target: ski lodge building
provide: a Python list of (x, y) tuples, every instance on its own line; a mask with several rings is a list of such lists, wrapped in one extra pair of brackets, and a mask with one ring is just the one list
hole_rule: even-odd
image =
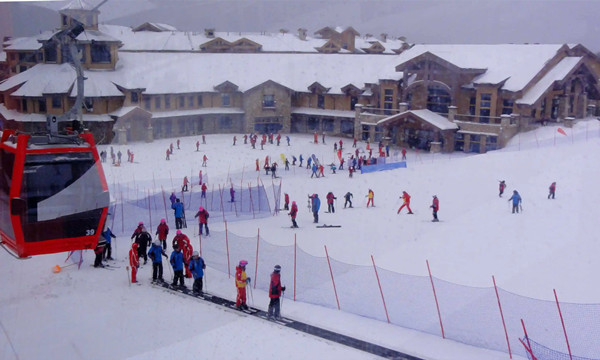
[(74, 104), (76, 93), (76, 73), (69, 61), (69, 51), (50, 40), (55, 33), (66, 28), (76, 19), (84, 24), (85, 31), (77, 37), (85, 73), (83, 123), (99, 143), (141, 141), (207, 133), (319, 133), (412, 147), (435, 152), (467, 151), (480, 152), (502, 148), (514, 134), (551, 122), (560, 122), (569, 127), (577, 119), (598, 114), (600, 99), (600, 58), (581, 45), (565, 44), (436, 45), (410, 45), (401, 39), (392, 39), (383, 33), (378, 39), (368, 34), (361, 36), (354, 28), (322, 28), (309, 37), (306, 29), (298, 29), (298, 33), (223, 33), (208, 29), (201, 33), (181, 32), (166, 24), (146, 23), (134, 28), (98, 24), (99, 12), (81, 0), (75, 0), (60, 11), (60, 29), (31, 37), (4, 41), (0, 65), (8, 70), (9, 77), (0, 83), (0, 127), (31, 132), (45, 131), (46, 115), (65, 113)]

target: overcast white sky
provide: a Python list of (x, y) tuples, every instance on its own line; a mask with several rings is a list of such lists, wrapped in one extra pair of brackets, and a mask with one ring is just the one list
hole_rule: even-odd
[[(205, 28), (213, 27), (220, 31), (277, 31), (284, 28), (294, 32), (300, 27), (307, 28), (311, 33), (325, 26), (352, 26), (362, 34), (378, 35), (384, 32), (394, 36), (405, 36), (410, 43), (581, 43), (594, 52), (600, 51), (600, 21), (596, 18), (600, 10), (600, 1), (594, 0), (110, 0), (101, 7), (100, 21), (114, 24), (134, 26), (147, 21), (166, 23), (187, 31), (201, 31)], [(58, 9), (68, 2), (62, 1), (45, 2), (16, 2), (0, 4), (0, 13), (10, 14), (14, 36), (38, 32), (58, 25), (58, 20), (48, 23), (47, 16), (32, 21), (32, 12), (24, 9), (24, 5)], [(99, 3), (101, 0), (86, 0), (90, 3)], [(0, 33), (7, 33), (2, 29), (0, 24)], [(10, 11), (5, 10), (10, 3)]]

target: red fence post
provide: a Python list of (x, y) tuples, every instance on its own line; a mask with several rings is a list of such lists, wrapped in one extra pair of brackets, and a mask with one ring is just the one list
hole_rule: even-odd
[(326, 245), (324, 245), (325, 250), (328, 263), (331, 276), (332, 280), (333, 287), (336, 299), (338, 310), (340, 310), (339, 300), (338, 297), (334, 279), (330, 262)]
[[(521, 319), (521, 323), (523, 328), (528, 347), (526, 347), (526, 348), (531, 355), (532, 356), (532, 360), (537, 360), (537, 359), (533, 353), (533, 352), (531, 349), (531, 347), (529, 339), (524, 323), (523, 319)], [(524, 343), (523, 345), (525, 346)]]
[(382, 290), (382, 289), (376, 266), (375, 264), (373, 255), (371, 255), (371, 257), (375, 273), (380, 291), (382, 299), (385, 312), (388, 324), (390, 321), (388, 313), (387, 308)]
[(426, 260), (426, 262), (432, 287), (437, 310), (441, 329), (442, 337), (445, 338), (445, 337), (442, 320), (437, 297), (435, 289), (434, 284), (429, 265), (428, 260)]
[(506, 327), (502, 309), (498, 291), (494, 276), (492, 276), (495, 291), (497, 299), (501, 317), (503, 326), (504, 328), (505, 335), (508, 348), (509, 356), (512, 360), (512, 354), (508, 335)]
[(556, 302), (562, 325), (566, 341), (570, 359), (572, 360), (572, 356), (569, 342), (565, 326), (562, 314), (557, 296), (556, 291), (557, 290), (553, 289)]
[(258, 264), (259, 246), (260, 232), (260, 228), (258, 228), (257, 237), (256, 257), (255, 262), (255, 268), (254, 283), (253, 288), (256, 289), (256, 283)]
[(294, 301), (296, 301), (296, 273), (297, 255), (297, 236), (298, 235), (294, 234)]
[(231, 277), (230, 264), (230, 259), (228, 243), (228, 236), (227, 223), (225, 220), (224, 224), (225, 224), (226, 245), (227, 257), (228, 271), (228, 275), (229, 279)]

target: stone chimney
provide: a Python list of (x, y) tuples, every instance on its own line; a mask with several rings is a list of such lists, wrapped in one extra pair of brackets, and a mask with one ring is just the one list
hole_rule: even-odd
[(408, 103), (404, 102), (402, 102), (398, 104), (399, 113), (402, 113), (408, 111)]
[(381, 33), (380, 36), (382, 42), (386, 42), (387, 40), (388, 34), (386, 33)]
[(303, 28), (299, 28), (298, 31), (298, 36), (300, 40), (306, 40), (307, 36), (307, 29)]
[(455, 106), (449, 106), (448, 109), (448, 119), (450, 122), (454, 122), (457, 114), (457, 107)]
[(214, 28), (204, 29), (205, 35), (206, 37), (210, 38), (214, 38), (215, 36), (215, 30)]

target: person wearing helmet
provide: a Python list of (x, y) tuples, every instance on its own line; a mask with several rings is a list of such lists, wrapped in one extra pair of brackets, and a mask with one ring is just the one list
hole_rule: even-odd
[(199, 210), (195, 215), (195, 218), (199, 218), (199, 234), (202, 235), (202, 229), (204, 225), (206, 231), (206, 235), (209, 236), (209, 230), (207, 222), (208, 222), (209, 214), (207, 210), (201, 206), (200, 205)]
[(173, 283), (171, 284), (174, 288), (179, 283), (181, 288), (185, 288), (183, 271), (184, 265), (183, 259), (183, 255), (179, 246), (175, 243), (173, 247), (173, 251), (170, 257), (170, 263), (173, 269), (174, 273)]
[(439, 200), (436, 195), (433, 196), (432, 205), (429, 207), (433, 209), (433, 222), (437, 222), (439, 221), (437, 215), (437, 213), (439, 209)]
[(247, 276), (245, 270), (248, 262), (244, 260), (241, 260), (236, 268), (235, 283), (237, 289), (236, 308), (239, 310), (247, 310), (248, 308), (246, 301), (246, 285), (251, 282), (251, 278)]
[(167, 259), (167, 254), (163, 249), (161, 245), (161, 240), (156, 239), (153, 243), (149, 251), (148, 250), (148, 255), (152, 261), (153, 269), (153, 273), (152, 278), (154, 282), (158, 280), (162, 282), (164, 281), (163, 276), (162, 255)]
[(202, 257), (200, 257), (198, 251), (193, 251), (191, 260), (190, 261), (188, 267), (192, 274), (194, 279), (193, 288), (193, 292), (197, 294), (202, 295), (203, 291), (203, 280), (204, 270), (206, 267), (205, 263)]
[(271, 275), (269, 290), (269, 296), (270, 300), (268, 308), (268, 312), (267, 319), (280, 319), (280, 298), (285, 290), (285, 286), (282, 286), (280, 276), (281, 266), (275, 264), (273, 273)]
[(142, 231), (143, 226), (144, 228), (144, 224), (143, 222), (139, 222), (137, 227), (134, 231), (131, 237), (132, 240), (138, 236)]
[(151, 235), (147, 232), (146, 228), (142, 225), (141, 224), (141, 229), (140, 233), (136, 235), (135, 239), (135, 243), (139, 244), (138, 245), (138, 254), (139, 258), (144, 258), (144, 264), (148, 263), (147, 262), (147, 252), (146, 254), (147, 246), (152, 243), (152, 239)]
[(167, 250), (167, 242), (166, 242), (169, 230), (169, 228), (167, 224), (166, 225), (166, 220), (163, 218), (157, 228), (155, 236), (156, 235), (157, 235), (159, 240), (161, 241), (163, 250)]
[(131, 248), (129, 252), (129, 261), (131, 268), (131, 283), (135, 283), (137, 282), (136, 278), (137, 270), (139, 267), (138, 245), (138, 244), (134, 242), (131, 247)]
[(290, 212), (287, 214), (291, 216), (292, 224), (292, 228), (298, 228), (298, 226), (296, 222), (296, 217), (298, 212), (298, 208), (296, 202), (294, 201), (293, 200), (292, 205)]

